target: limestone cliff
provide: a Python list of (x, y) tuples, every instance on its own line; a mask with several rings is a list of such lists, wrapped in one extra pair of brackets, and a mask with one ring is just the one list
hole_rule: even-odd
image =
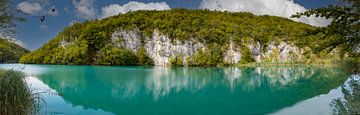
[[(186, 57), (192, 57), (199, 49), (206, 50), (205, 44), (200, 42), (192, 39), (183, 43), (179, 41), (172, 41), (172, 39), (157, 30), (154, 31), (151, 37), (142, 38), (137, 29), (135, 29), (130, 31), (126, 30), (121, 30), (115, 31), (112, 35), (111, 40), (113, 45), (119, 47), (124, 47), (130, 49), (136, 53), (139, 47), (144, 47), (152, 60), (154, 61), (154, 65), (161, 66), (170, 66), (170, 58), (178, 56), (181, 56), (184, 65), (187, 65)], [(290, 62), (300, 60), (304, 51), (294, 45), (289, 44), (285, 42), (282, 42), (278, 44), (272, 43), (267, 47), (265, 51), (262, 51), (259, 42), (254, 42), (247, 45), (251, 52), (252, 57), (258, 62)], [(236, 64), (240, 62), (242, 54), (238, 46), (231, 42), (230, 42), (223, 55), (224, 59), (223, 62), (230, 64)]]

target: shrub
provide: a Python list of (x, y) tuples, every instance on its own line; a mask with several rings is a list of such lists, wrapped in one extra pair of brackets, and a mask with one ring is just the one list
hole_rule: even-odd
[(211, 66), (218, 65), (223, 63), (223, 52), (222, 48), (219, 44), (215, 43), (211, 43), (213, 44), (209, 44), (205, 51), (202, 51), (200, 48), (194, 55), (194, 65), (199, 66)]
[(170, 62), (171, 66), (183, 66), (183, 60), (182, 56), (175, 56), (170, 58)]
[(25, 55), (25, 54), (30, 52), (30, 51), (14, 43), (10, 42), (9, 41), (2, 38), (0, 38), (0, 63), (9, 63), (18, 62), (21, 56)]
[(136, 61), (138, 61), (138, 65), (153, 65), (153, 60), (149, 57), (145, 48), (144, 47), (140, 47), (137, 52), (137, 56), (138, 60)]
[(100, 51), (97, 55), (96, 64), (105, 65), (136, 65), (137, 63), (137, 58), (135, 54), (131, 50), (122, 48), (119, 48), (111, 46), (110, 47), (109, 45), (100, 50)]
[(240, 62), (242, 64), (246, 64), (251, 62), (255, 62), (255, 59), (253, 57), (251, 52), (249, 48), (245, 47), (241, 47), (241, 49), (240, 49), (242, 54)]

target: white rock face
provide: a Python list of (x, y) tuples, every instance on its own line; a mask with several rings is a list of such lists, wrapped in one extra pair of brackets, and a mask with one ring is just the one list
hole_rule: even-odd
[(69, 44), (64, 40), (62, 40), (60, 44), (62, 47), (63, 48), (64, 48)]
[(252, 54), (254, 59), (255, 59), (256, 62), (261, 62), (262, 61), (261, 56), (262, 55), (261, 46), (259, 42), (254, 42), (256, 43), (253, 43), (247, 46), (250, 50), (251, 54)]
[(229, 48), (228, 49), (225, 53), (224, 57), (224, 61), (225, 63), (234, 64), (238, 63), (241, 59), (241, 55), (242, 56), (238, 48), (236, 48), (233, 42), (230, 42)]
[(173, 57), (178, 56), (182, 57), (183, 63), (185, 65), (187, 65), (186, 61), (186, 57), (193, 56), (200, 47), (202, 49), (206, 47), (203, 44), (199, 43), (195, 43), (195, 42), (191, 40), (184, 43), (178, 42), (180, 41), (175, 41), (175, 44), (173, 44), (170, 38), (166, 36), (161, 34), (158, 30), (155, 30), (151, 38), (146, 40), (145, 48), (150, 58), (152, 58), (154, 62), (154, 65), (166, 66), (170, 65), (170, 58)]
[[(278, 54), (276, 58), (279, 62), (287, 62), (291, 61), (296, 57), (301, 56), (299, 55), (301, 52), (300, 48), (297, 47), (286, 43), (285, 42), (281, 42), (280, 44), (276, 46), (274, 43), (272, 43), (268, 46), (266, 51), (263, 55), (263, 57), (270, 57), (274, 52), (275, 51), (277, 50), (278, 52)], [(272, 61), (274, 61), (273, 59)]]
[(138, 34), (138, 30), (130, 31), (125, 31), (121, 30), (113, 33), (111, 38), (113, 45), (120, 47), (123, 47), (128, 48), (132, 50), (136, 53), (138, 49), (138, 48), (142, 46), (141, 40), (141, 36)]
[(73, 44), (75, 43), (73, 42), (68, 42), (63, 39), (60, 43), (59, 45), (63, 48), (67, 48), (65, 47)]
[[(113, 33), (111, 38), (113, 46), (128, 48), (132, 50), (136, 53), (139, 47), (143, 46), (146, 50), (150, 58), (154, 61), (154, 65), (161, 66), (170, 66), (170, 59), (174, 57), (181, 57), (184, 65), (188, 65), (188, 57), (192, 56), (199, 50), (197, 49), (206, 50), (205, 45), (196, 41), (192, 39), (183, 43), (179, 41), (173, 41), (167, 36), (161, 33), (157, 30), (154, 31), (151, 37), (142, 38), (137, 29), (130, 31), (119, 30)], [(301, 49), (295, 46), (282, 42), (278, 46), (273, 43), (270, 44), (265, 52), (263, 52), (261, 46), (259, 42), (254, 42), (246, 46), (249, 48), (252, 55), (257, 62), (264, 62), (264, 57), (268, 57), (272, 55), (274, 50), (278, 50), (279, 53), (277, 59), (280, 62), (285, 62), (292, 61), (293, 57), (301, 55)], [(232, 42), (230, 42), (229, 46), (224, 54), (224, 63), (234, 64), (239, 63), (242, 55), (238, 46)], [(191, 57), (189, 61), (192, 61)]]
[(278, 49), (280, 50), (279, 57), (279, 61), (287, 62), (292, 60), (290, 59), (293, 59), (293, 56), (300, 53), (300, 49), (298, 47), (292, 46), (284, 42), (281, 42), (279, 46), (278, 44)]
[(142, 46), (146, 49), (149, 56), (154, 62), (154, 65), (161, 66), (166, 66), (170, 65), (170, 58), (177, 56), (183, 57), (182, 58), (184, 66), (185, 65), (187, 65), (186, 57), (193, 56), (199, 48), (204, 49), (205, 47), (203, 44), (194, 42), (193, 40), (182, 43), (178, 41), (176, 41), (173, 43), (171, 39), (165, 35), (161, 34), (158, 30), (155, 30), (153, 34), (150, 38), (144, 38), (144, 44), (141, 43), (141, 37), (138, 33), (138, 30), (128, 31), (127, 31), (120, 30), (113, 33), (111, 38), (113, 45), (120, 47), (123, 47), (131, 49), (135, 52), (137, 52), (138, 48)]

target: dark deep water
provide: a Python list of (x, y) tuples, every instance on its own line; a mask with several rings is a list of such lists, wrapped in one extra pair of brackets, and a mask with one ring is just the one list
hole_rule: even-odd
[(37, 92), (42, 92), (43, 103), (40, 114), (82, 114), (86, 115), (93, 114), (99, 115), (115, 114), (207, 114), (280, 114), (331, 114), (338, 109), (334, 100), (344, 98), (344, 90), (349, 89), (348, 85), (350, 81), (354, 81), (360, 84), (360, 75), (352, 75), (337, 67), (268, 67), (246, 68), (231, 67), (217, 68), (184, 67), (168, 68), (159, 67), (107, 66), (75, 66), (53, 65), (33, 65), (11, 64), (1, 64), (0, 68), (5, 69), (18, 69), (25, 67), (22, 71), (27, 74), (27, 83)]

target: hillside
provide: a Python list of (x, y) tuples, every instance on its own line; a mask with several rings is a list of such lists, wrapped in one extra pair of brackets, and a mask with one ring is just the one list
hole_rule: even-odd
[(18, 62), (21, 56), (25, 55), (25, 54), (30, 52), (30, 51), (14, 43), (10, 42), (7, 40), (0, 38), (0, 63), (11, 63)]
[(37, 50), (22, 57), (20, 63), (49, 64), (70, 64), (85, 65), (89, 64), (102, 65), (184, 65), (206, 66), (229, 64), (234, 64), (254, 62), (280, 62), (303, 63), (321, 62), (320, 60), (331, 57), (340, 57), (346, 52), (341, 52), (334, 50), (321, 52), (318, 46), (322, 44), (326, 45), (328, 40), (336, 39), (336, 36), (327, 36), (317, 28), (312, 26), (297, 22), (288, 19), (272, 16), (256, 16), (250, 13), (236, 13), (201, 10), (174, 9), (165, 11), (139, 11), (126, 13), (100, 20), (89, 21), (82, 23), (78, 23), (66, 28), (59, 35)]

